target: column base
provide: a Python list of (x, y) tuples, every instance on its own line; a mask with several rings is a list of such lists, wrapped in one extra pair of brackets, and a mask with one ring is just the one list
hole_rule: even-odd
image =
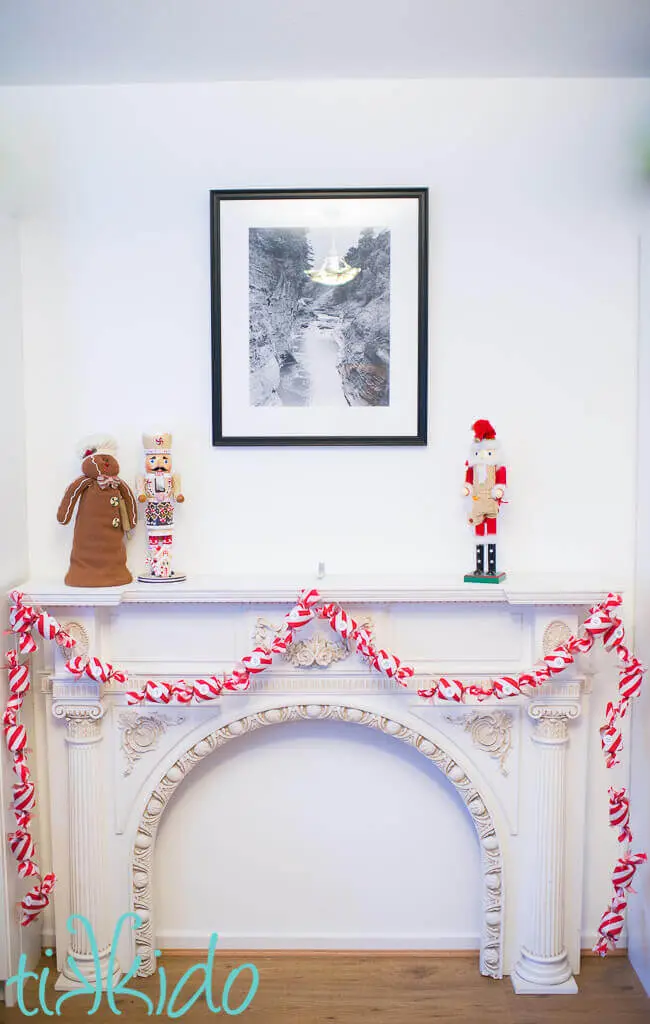
[(524, 948), (519, 959), (511, 975), (511, 980), (516, 994), (576, 994), (578, 990), (577, 983), (572, 975), (566, 950), (554, 957), (536, 957)]
[[(68, 957), (72, 956), (80, 973), (87, 981), (89, 987), (96, 987), (95, 965), (93, 957), (79, 954), (75, 955), (68, 951), (65, 964), (57, 979), (54, 987), (56, 991), (70, 991), (84, 987), (68, 963)], [(107, 987), (108, 972), (110, 959), (110, 949), (99, 955), (100, 969), (101, 990), (105, 991)], [(113, 967), (112, 985), (116, 987), (122, 976), (122, 971), (114, 958)]]

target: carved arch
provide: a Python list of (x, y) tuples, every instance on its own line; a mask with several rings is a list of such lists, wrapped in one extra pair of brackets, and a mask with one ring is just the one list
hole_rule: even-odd
[(185, 751), (164, 774), (148, 798), (135, 835), (132, 863), (132, 891), (133, 909), (141, 916), (142, 924), (135, 931), (136, 954), (142, 959), (137, 975), (146, 976), (155, 973), (152, 884), (154, 850), (158, 826), (172, 795), (191, 770), (207, 756), (231, 740), (269, 725), (308, 720), (324, 720), (341, 721), (376, 729), (414, 747), (438, 768), (454, 786), (470, 813), (480, 844), (483, 881), (483, 909), (480, 946), (480, 969), (482, 974), (501, 979), (503, 971), (503, 941), (502, 926), (504, 910), (503, 856), (495, 824), (479, 788), (462, 767), (441, 747), (415, 730), (394, 719), (350, 706), (337, 704), (302, 704), (272, 708), (244, 716), (212, 731)]

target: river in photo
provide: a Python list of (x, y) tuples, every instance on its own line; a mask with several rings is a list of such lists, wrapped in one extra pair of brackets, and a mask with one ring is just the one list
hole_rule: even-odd
[(342, 342), (340, 317), (317, 310), (303, 328), (298, 347), (294, 350), (292, 359), (282, 367), (278, 393), (284, 405), (303, 405), (347, 408), (348, 404), (343, 391), (341, 376), (337, 368)]

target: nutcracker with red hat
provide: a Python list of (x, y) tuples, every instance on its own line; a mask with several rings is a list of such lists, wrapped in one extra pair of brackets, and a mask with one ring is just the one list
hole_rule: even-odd
[(499, 445), (494, 428), (488, 420), (477, 420), (473, 425), (474, 442), (466, 466), (464, 495), (470, 498), (469, 522), (474, 528), (476, 543), (476, 569), (464, 576), (464, 582), (499, 583), (505, 578), (505, 572), (497, 573), (496, 560), (497, 521), (506, 486), (506, 468), (501, 462), (499, 456)]
[(146, 565), (148, 572), (137, 577), (140, 582), (164, 583), (185, 581), (186, 577), (172, 568), (172, 558), (175, 503), (184, 503), (179, 474), (172, 472), (172, 435), (167, 432), (142, 436), (145, 453), (145, 474), (138, 477), (136, 482), (138, 501), (145, 504), (145, 520), (147, 531), (147, 550)]

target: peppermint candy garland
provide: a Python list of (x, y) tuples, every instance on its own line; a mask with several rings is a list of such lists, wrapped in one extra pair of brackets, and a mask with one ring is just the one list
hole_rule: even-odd
[(35, 787), (31, 779), (26, 753), (28, 739), (25, 726), (18, 721), (24, 698), (30, 687), (29, 665), (19, 661), (19, 655), (30, 655), (39, 648), (34, 633), (65, 648), (74, 648), (75, 641), (48, 612), (25, 604), (23, 595), (15, 590), (10, 593), (11, 605), (9, 619), (11, 630), (16, 636), (17, 649), (6, 654), (9, 689), (9, 695), (2, 718), (5, 743), (12, 758), (12, 769), (18, 781), (12, 788), (12, 809), (18, 829), (7, 836), (9, 847), (18, 863), (17, 869), (20, 878), (36, 877), (40, 880), (25, 896), (21, 902), (21, 925), (26, 926), (36, 919), (47, 905), (55, 883), (55, 875), (49, 874), (42, 877), (37, 863), (34, 842), (29, 830), (31, 815), (36, 803)]
[(103, 683), (106, 683), (112, 680), (122, 683), (127, 682), (127, 674), (113, 668), (112, 664), (104, 662), (97, 658), (85, 656), (77, 656), (70, 659), (66, 664), (66, 669), (78, 679), (84, 674), (95, 681)]
[[(320, 599), (316, 589), (300, 592), (296, 605), (287, 614), (282, 624), (267, 647), (257, 646), (244, 656), (228, 676), (220, 678), (215, 675), (205, 679), (198, 679), (188, 685), (183, 679), (175, 683), (149, 680), (142, 691), (129, 690), (126, 694), (127, 704), (152, 703), (168, 704), (173, 703), (202, 703), (217, 698), (224, 691), (238, 692), (248, 690), (251, 684), (251, 678), (264, 671), (272, 665), (275, 655), (283, 653), (293, 641), (295, 632), (314, 619), (314, 606)], [(113, 678), (118, 678), (114, 672)]]
[(26, 755), (27, 733), (25, 726), (18, 720), (25, 696), (30, 688), (29, 664), (19, 662), (19, 655), (29, 655), (39, 648), (31, 632), (34, 628), (45, 638), (70, 648), (74, 641), (47, 612), (39, 612), (24, 604), (22, 594), (15, 590), (11, 594), (10, 625), (16, 636), (17, 650), (7, 652), (5, 659), (7, 669), (9, 692), (2, 719), (5, 743), (12, 758), (12, 769), (18, 781), (12, 786), (12, 809), (16, 823), (16, 831), (8, 833), (7, 840), (10, 850), (17, 862), (17, 871), (20, 878), (37, 878), (38, 882), (21, 900), (21, 925), (26, 926), (36, 919), (49, 903), (50, 895), (55, 884), (55, 876), (49, 873), (42, 878), (36, 859), (35, 843), (29, 829), (31, 822), (31, 812), (36, 805), (35, 786), (31, 779)]

